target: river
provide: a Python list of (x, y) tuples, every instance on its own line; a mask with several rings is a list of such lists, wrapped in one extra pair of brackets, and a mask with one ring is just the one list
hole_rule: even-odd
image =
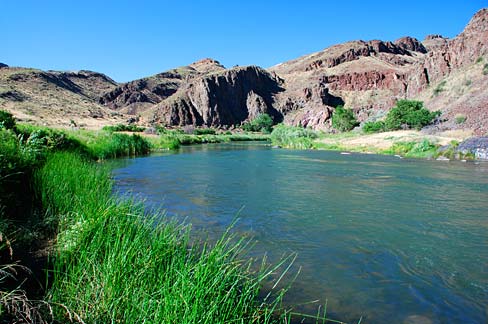
[(215, 238), (238, 216), (239, 220), (234, 229), (239, 235), (250, 235), (255, 240), (252, 256), (267, 254), (273, 263), (290, 252), (298, 254), (292, 271), (300, 271), (285, 301), (303, 312), (314, 312), (318, 304), (306, 305), (308, 301), (318, 300), (327, 306), (329, 317), (352, 323), (385, 323), (486, 323), (488, 319), (488, 163), (472, 163), (410, 160), (389, 156), (358, 154), (343, 154), (339, 152), (272, 149), (269, 145), (238, 143), (234, 144), (217, 144), (183, 147), (178, 152), (157, 154), (147, 157), (118, 161), (113, 173), (117, 191), (122, 195), (129, 193), (145, 200), (147, 208), (164, 208), (170, 218), (192, 223), (195, 232)]

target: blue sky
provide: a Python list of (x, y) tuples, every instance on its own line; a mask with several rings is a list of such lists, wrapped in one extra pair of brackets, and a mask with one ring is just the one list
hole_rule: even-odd
[(455, 37), (479, 9), (488, 6), (487, 0), (459, 1), (359, 1), (351, 0), (327, 1), (323, 0), (279, 1), (254, 0), (244, 1), (219, 1), (215, 0), (199, 1), (142, 1), (90, 1), (48, 1), (3, 0), (0, 6), (0, 61), (9, 65), (59, 70), (72, 70), (87, 69), (104, 73), (120, 82), (127, 81), (161, 72), (176, 67), (189, 64), (202, 58), (210, 57), (218, 60), (227, 67), (253, 64), (266, 67), (323, 49), (334, 44), (357, 39), (372, 39), (393, 40), (407, 35), (422, 39), (428, 34), (438, 33), (448, 37)]

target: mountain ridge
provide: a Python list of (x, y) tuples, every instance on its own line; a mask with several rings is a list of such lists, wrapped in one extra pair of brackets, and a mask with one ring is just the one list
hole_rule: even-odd
[[(441, 110), (444, 121), (438, 128), (470, 128), (478, 135), (488, 132), (488, 93), (488, 76), (484, 73), (488, 58), (488, 9), (480, 9), (460, 33), (452, 39), (430, 34), (422, 41), (406, 36), (393, 41), (369, 40), (357, 40), (331, 46), (321, 51), (309, 54), (265, 69), (255, 66), (226, 68), (217, 61), (209, 58), (181, 67), (129, 82), (117, 83), (104, 74), (89, 71), (61, 72), (16, 68), (0, 65), (0, 108), (10, 110), (18, 115), (26, 115), (25, 103), (34, 104), (34, 100), (45, 102), (33, 114), (40, 114), (48, 105), (55, 114), (58, 124), (68, 107), (55, 98), (57, 93), (63, 94), (73, 106), (70, 116), (77, 117), (76, 106), (84, 117), (92, 115), (108, 123), (115, 122), (111, 117), (127, 119), (136, 115), (143, 124), (161, 123), (170, 126), (192, 125), (218, 127), (235, 127), (261, 113), (269, 113), (276, 121), (331, 131), (330, 119), (337, 104), (353, 108), (360, 122), (381, 118), (400, 99), (423, 100), (430, 110)], [(456, 122), (457, 115), (463, 115), (465, 120), (462, 124)], [(19, 76), (16, 81), (9, 76), (16, 69)], [(28, 88), (36, 89), (34, 96)]]

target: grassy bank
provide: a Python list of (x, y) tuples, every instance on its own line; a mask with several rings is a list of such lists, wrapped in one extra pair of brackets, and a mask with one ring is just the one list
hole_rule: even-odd
[[(242, 250), (246, 247), (246, 240), (234, 240), (231, 235), (224, 235), (213, 247), (206, 244), (190, 244), (189, 239), (189, 228), (161, 221), (161, 215), (148, 216), (141, 205), (129, 201), (121, 202), (113, 199), (109, 172), (100, 165), (95, 165), (72, 153), (56, 153), (49, 158), (46, 163), (36, 174), (36, 185), (42, 197), (42, 204), (50, 214), (59, 217), (57, 244), (52, 285), (48, 298), (49, 302), (55, 305), (63, 305), (86, 322), (165, 323), (197, 322), (204, 323), (254, 322), (265, 323), (274, 321), (281, 297), (261, 303), (257, 299), (261, 283), (275, 269), (262, 267), (260, 271), (252, 271), (251, 262), (240, 259)], [(67, 312), (59, 307), (56, 318), (63, 318)]]
[(403, 157), (414, 158), (435, 159), (442, 156), (451, 159), (474, 159), (470, 154), (464, 155), (454, 152), (462, 137), (458, 135), (454, 137), (448, 135), (426, 135), (416, 130), (404, 131), (396, 131), (384, 133), (372, 134), (366, 134), (358, 131), (352, 132), (346, 132), (335, 134), (328, 134), (318, 131), (296, 127), (277, 125), (271, 134), (271, 140), (273, 145), (277, 145), (281, 147), (295, 149), (314, 149), (369, 153), (392, 155), (399, 155)]
[[(278, 289), (264, 299), (260, 297), (262, 285), (282, 264), (271, 267), (248, 259), (242, 255), (250, 242), (227, 233), (214, 244), (190, 240), (190, 227), (166, 222), (162, 214), (147, 215), (142, 205), (132, 201), (120, 201), (113, 197), (109, 170), (93, 160), (144, 154), (154, 147), (145, 137), (107, 132), (63, 131), (18, 125), (10, 129), (0, 128), (0, 251), (2, 258), (0, 265), (0, 320), (4, 322), (40, 323), (44, 322), (125, 323), (255, 323), (288, 322), (291, 315), (280, 307), (284, 289)], [(216, 141), (257, 139), (257, 136), (214, 135)], [(181, 143), (210, 142), (208, 137), (180, 136)], [(36, 289), (32, 289), (29, 281), (36, 281)], [(24, 265), (32, 266), (33, 273)]]
[(159, 130), (159, 136), (152, 136), (147, 138), (149, 140), (153, 149), (157, 150), (176, 149), (183, 145), (187, 145), (211, 143), (223, 143), (237, 141), (265, 141), (270, 139), (270, 135), (255, 133), (230, 133), (230, 132), (219, 134), (212, 133), (208, 134), (199, 134), (199, 132), (195, 132), (194, 134), (189, 134), (185, 133), (181, 130)]

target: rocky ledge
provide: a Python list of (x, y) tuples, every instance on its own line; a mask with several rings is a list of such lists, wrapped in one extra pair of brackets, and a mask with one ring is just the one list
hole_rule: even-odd
[(488, 160), (488, 135), (483, 137), (476, 137), (470, 138), (461, 143), (457, 148), (457, 151), (463, 154), (473, 154), (476, 159), (484, 160)]

